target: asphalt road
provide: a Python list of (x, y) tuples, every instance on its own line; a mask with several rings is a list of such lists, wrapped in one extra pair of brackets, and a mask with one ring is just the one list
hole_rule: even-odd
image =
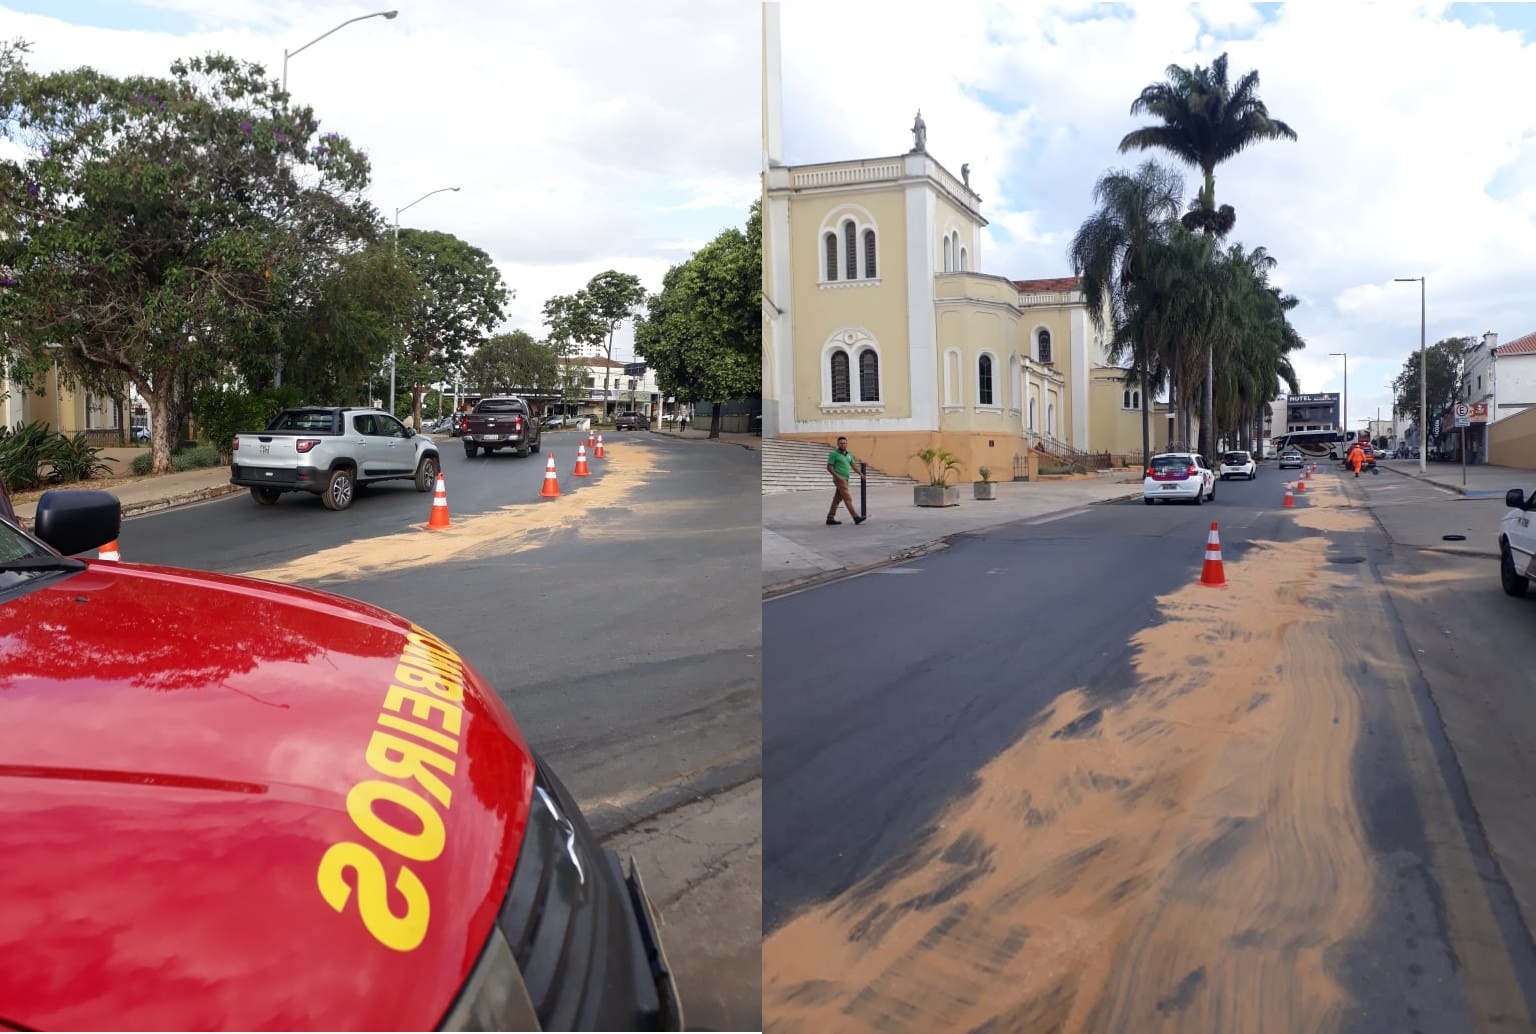
[[(1281, 473), (1268, 465), (1254, 483), (1224, 482), (1206, 506), (1115, 506), (963, 536), (929, 556), (765, 603), (764, 995), (767, 1029), (810, 1030), (835, 1019), (890, 1029), (1052, 1029), (1070, 1019), (1082, 1029), (1328, 1029), (1369, 1031), (1527, 1029), (1536, 992), (1536, 954), (1519, 906), (1536, 907), (1536, 880), (1528, 877), (1535, 825), (1536, 723), (1520, 650), (1536, 605), (1503, 597), (1489, 561), (1423, 554), (1393, 543), (1366, 509), (1371, 486), (1386, 495), (1389, 474), (1359, 482), (1324, 471), (1325, 493), (1305, 493), (1286, 511)], [(1196, 588), (1210, 523), (1217, 522), (1230, 587), (1221, 592)]]
[[(712, 893), (707, 882), (753, 857), (751, 880), (734, 871), (722, 915), (680, 923), (663, 914), (663, 935), (691, 1021), (722, 1030), (760, 1017), (756, 797), (749, 837), (735, 820), (706, 853), (675, 837), (623, 835), (657, 828), (657, 818), (756, 784), (761, 769), (760, 598), (756, 578), (760, 531), (757, 453), (734, 446), (649, 435), (605, 434), (608, 460), (589, 459), (590, 477), (573, 477), (578, 432), (545, 435), (544, 452), (523, 459), (504, 453), (468, 460), (456, 439), (439, 440), (451, 520), (449, 531), (424, 531), (433, 498), (404, 481), (366, 488), (346, 512), (327, 511), (316, 498), (288, 494), (267, 507), (242, 494), (126, 522), (119, 540), (125, 560), (258, 576), (337, 592), (400, 612), (444, 639), (501, 692), (525, 737), (577, 796), (596, 832), (634, 850), (651, 894), (687, 918), (692, 894)], [(540, 499), (547, 455), (556, 457), (561, 499)]]

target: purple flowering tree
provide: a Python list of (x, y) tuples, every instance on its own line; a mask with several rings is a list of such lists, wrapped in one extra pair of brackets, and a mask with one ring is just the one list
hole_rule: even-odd
[(0, 267), (9, 283), (0, 286), (0, 357), (24, 374), (53, 355), (44, 346), (55, 343), (70, 380), (100, 393), (118, 395), (129, 382), (150, 406), (155, 472), (168, 472), (177, 435), (175, 416), (198, 386), (257, 376), (281, 363), (290, 330), (319, 303), (346, 258), (380, 235), (383, 220), (362, 195), (370, 177), (367, 157), (335, 132), (321, 135), (312, 109), (292, 107), (261, 67), (216, 54), (173, 63), (168, 77), (115, 78), (88, 67), (41, 75), (25, 67), (26, 43), (0, 44), (0, 135), (21, 147), (23, 158), (0, 160)]

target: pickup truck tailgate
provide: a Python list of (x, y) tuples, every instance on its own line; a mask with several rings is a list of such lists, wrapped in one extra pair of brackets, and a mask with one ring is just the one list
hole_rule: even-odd
[(323, 440), (317, 436), (278, 432), (239, 435), (239, 447), (233, 458), (233, 465), (243, 472), (240, 476), (256, 476), (274, 483), (293, 483), (297, 468), (308, 465), (303, 458)]

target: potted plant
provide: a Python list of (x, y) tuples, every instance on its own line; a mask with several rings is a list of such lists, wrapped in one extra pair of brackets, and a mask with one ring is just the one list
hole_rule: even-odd
[(928, 448), (919, 451), (913, 455), (927, 466), (929, 481), (927, 485), (914, 486), (914, 501), (916, 506), (935, 507), (959, 505), (959, 488), (949, 484), (949, 476), (964, 467), (959, 458), (945, 450), (937, 448)]
[(981, 465), (978, 469), (980, 476), (980, 480), (973, 483), (973, 492), (975, 500), (995, 500), (995, 484), (990, 477), (990, 468)]

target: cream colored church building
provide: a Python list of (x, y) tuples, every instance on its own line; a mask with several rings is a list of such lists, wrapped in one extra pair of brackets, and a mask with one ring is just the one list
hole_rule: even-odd
[[(976, 480), (983, 465), (995, 480), (1010, 480), (1029, 451), (1110, 453), (1116, 458), (1141, 454), (1140, 390), (1123, 382), (1124, 371), (1111, 364), (1074, 278), (1016, 280), (981, 272), (984, 216), (965, 167), (957, 177), (926, 151), (926, 128), (918, 114), (907, 153), (802, 166), (783, 165), (777, 4), (764, 3), (763, 312), (763, 417), (765, 435), (830, 443), (845, 435), (855, 456), (881, 471), (927, 479), (913, 452), (934, 445), (958, 455), (964, 465), (958, 480)], [(1160, 405), (1153, 415), (1153, 447), (1168, 437)]]

